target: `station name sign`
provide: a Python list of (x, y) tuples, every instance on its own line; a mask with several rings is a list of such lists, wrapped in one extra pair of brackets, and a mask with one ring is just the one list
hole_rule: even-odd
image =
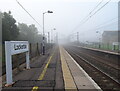
[(26, 53), (26, 68), (29, 69), (30, 69), (29, 53), (29, 45), (28, 41), (5, 41), (5, 55), (6, 59), (5, 57), (6, 61), (6, 79), (7, 83), (6, 86), (11, 85), (9, 84), (13, 84), (12, 73), (12, 55), (18, 54), (21, 53)]
[(18, 44), (14, 44), (14, 50), (19, 50), (28, 48), (27, 47), (27, 45), (21, 44), (16, 45)]
[(10, 41), (11, 54), (13, 55), (16, 54), (25, 52), (29, 51), (29, 46), (28, 41)]

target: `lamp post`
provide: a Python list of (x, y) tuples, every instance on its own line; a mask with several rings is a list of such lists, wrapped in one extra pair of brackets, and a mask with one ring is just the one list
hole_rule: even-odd
[(50, 32), (48, 32), (48, 43), (50, 43)]
[[(99, 36), (99, 48), (101, 48), (100, 41), (101, 38)], [(101, 35), (101, 32), (97, 31), (95, 32), (98, 33)]]
[(43, 37), (42, 50), (42, 54), (45, 55), (45, 39), (44, 26), (44, 14), (49, 13), (53, 13), (53, 12), (48, 10), (48, 11), (43, 13)]
[(51, 31), (51, 45), (53, 42), (53, 30), (56, 30), (56, 28), (53, 28)]

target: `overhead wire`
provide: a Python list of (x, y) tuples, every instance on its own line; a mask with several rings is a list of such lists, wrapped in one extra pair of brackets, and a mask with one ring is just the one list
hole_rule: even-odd
[(103, 0), (97, 4), (93, 9), (92, 12), (91, 10), (87, 16), (83, 18), (84, 19), (80, 21), (80, 23), (72, 30), (75, 30), (81, 25), (85, 22), (90, 18), (90, 13), (91, 15), (93, 11), (94, 12), (95, 9), (96, 11), (97, 7), (105, 0)]
[(42, 27), (36, 19), (25, 9), (21, 3), (16, 0), (16, 1), (22, 8), (34, 21), (42, 28)]
[(89, 17), (92, 17), (93, 16), (99, 11), (107, 5), (111, 0), (110, 0), (107, 2), (102, 6), (93, 14)]
[(96, 11), (91, 15), (90, 16), (84, 23), (85, 23), (98, 12), (108, 4), (111, 0), (110, 0), (107, 2)]
[(96, 28), (96, 29), (100, 29), (110, 25), (115, 23), (119, 21), (120, 20), (116, 21), (115, 21), (109, 24)]
[[(92, 30), (97, 30), (111, 25), (112, 24), (116, 23), (116, 22), (120, 21), (120, 19), (119, 19), (115, 21), (115, 19), (119, 18), (118, 17), (114, 17), (116, 18), (113, 18), (101, 24), (100, 24), (95, 28), (90, 29), (85, 31), (84, 32)], [(68, 35), (70, 36), (74, 34), (77, 34), (75, 33)], [(115, 22), (110, 22), (113, 21)], [(109, 23), (109, 24), (108, 25), (108, 23)], [(106, 24), (107, 24), (107, 25), (106, 26)], [(104, 25), (104, 26), (103, 27), (103, 25)]]
[(112, 0), (110, 0), (107, 2), (96, 11), (91, 15), (90, 16), (84, 23), (85, 23), (93, 16), (103, 8)]
[[(104, 25), (111, 22), (112, 21), (118, 18), (119, 17), (114, 17), (116, 18), (113, 18), (107, 21), (102, 23), (97, 26), (98, 27), (102, 25)], [(118, 19), (117, 21), (119, 21)]]
[(102, 1), (98, 3), (98, 5), (89, 13), (91, 14), (101, 3), (105, 0), (102, 0)]
[(111, 0), (108, 1), (102, 6), (98, 9), (96, 10), (98, 11), (96, 11), (91, 15), (92, 12), (104, 1), (102, 0), (96, 7), (96, 8), (95, 8), (90, 12), (88, 16), (89, 16), (86, 20), (78, 25), (77, 26), (73, 31), (77, 30), (79, 27), (85, 23), (98, 12), (108, 4)]
[[(86, 31), (95, 30), (96, 30), (106, 27), (119, 21), (120, 21), (120, 20), (119, 20), (112, 22), (108, 24), (107, 23), (109, 22), (105, 23), (108, 25), (105, 25), (104, 23), (104, 26), (100, 26), (102, 25), (103, 25), (103, 24), (99, 24), (101, 25), (96, 27), (97, 28), (90, 29)], [(110, 20), (116, 19), (114, 18)]]
[[(89, 14), (83, 20), (85, 20), (85, 19), (88, 20), (89, 17), (90, 17), (90, 14), (92, 14), (104, 0), (103, 0), (97, 4), (96, 6), (93, 8), (93, 10), (89, 12)], [(87, 19), (86, 18), (87, 18)]]

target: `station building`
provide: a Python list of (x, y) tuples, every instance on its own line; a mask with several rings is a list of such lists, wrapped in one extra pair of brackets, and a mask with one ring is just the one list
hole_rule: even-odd
[(102, 43), (107, 44), (119, 43), (120, 41), (119, 37), (120, 31), (104, 31), (102, 35)]

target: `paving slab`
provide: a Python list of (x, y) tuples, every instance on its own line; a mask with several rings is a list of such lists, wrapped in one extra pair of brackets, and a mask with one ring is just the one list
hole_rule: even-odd
[[(74, 83), (76, 88), (81, 91), (82, 90), (99, 91), (102, 89), (90, 78), (92, 77), (88, 77), (90, 76), (83, 70), (79, 64), (77, 64), (77, 63), (69, 54), (63, 47), (60, 47), (61, 52), (61, 56), (64, 56), (60, 59), (64, 62), (62, 62), (63, 72), (64, 81), (67, 86), (66, 88), (64, 89), (68, 89), (67, 87), (70, 87), (68, 88), (73, 89), (71, 85), (71, 81), (65, 79), (72, 79), (73, 83)], [(68, 76), (67, 74), (70, 72), (70, 73)], [(65, 65), (66, 67), (63, 66)]]
[[(3, 87), (3, 91), (10, 90), (17, 90), (17, 91), (19, 90), (32, 91), (33, 87), (38, 87), (37, 91), (41, 90), (46, 91), (53, 91), (54, 89), (58, 90), (56, 89), (64, 89), (64, 83), (62, 73), (61, 63), (59, 57), (60, 59), (59, 49), (56, 45), (49, 54), (50, 55), (45, 55), (41, 57), (41, 56), (36, 59), (31, 65), (30, 64), (31, 68), (30, 70), (23, 69), (25, 70), (23, 70), (18, 74), (14, 76), (14, 80), (15, 84), (14, 83), (12, 87)], [(42, 79), (39, 79), (41, 75), (43, 76)], [(44, 73), (44, 74), (41, 73), (45, 72)]]

